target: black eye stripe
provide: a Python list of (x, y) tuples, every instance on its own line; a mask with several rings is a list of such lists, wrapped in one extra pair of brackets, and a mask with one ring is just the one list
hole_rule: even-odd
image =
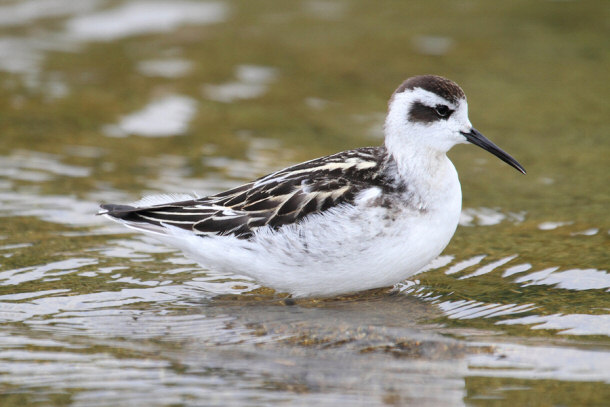
[[(434, 107), (428, 106), (420, 102), (414, 102), (411, 106), (408, 113), (408, 117), (409, 121), (416, 122), (425, 123), (429, 123), (440, 120), (447, 120), (451, 115), (454, 111), (450, 109), (444, 105), (438, 105)], [(436, 110), (440, 107), (438, 106), (444, 106), (447, 110), (446, 114), (442, 115)]]

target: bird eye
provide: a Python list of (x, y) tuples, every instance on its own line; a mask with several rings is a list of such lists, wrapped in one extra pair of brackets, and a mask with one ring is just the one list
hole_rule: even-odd
[(441, 117), (445, 117), (449, 115), (451, 111), (446, 105), (439, 105), (435, 106), (435, 112)]

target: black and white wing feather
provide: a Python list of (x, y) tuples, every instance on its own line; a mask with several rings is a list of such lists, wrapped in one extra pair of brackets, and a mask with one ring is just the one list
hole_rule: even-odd
[(289, 167), (230, 190), (208, 197), (143, 207), (111, 204), (103, 205), (100, 213), (120, 220), (135, 228), (148, 229), (152, 226), (162, 227), (169, 225), (192, 231), (195, 235), (233, 235), (240, 238), (250, 238), (257, 229), (265, 226), (277, 229), (284, 225), (297, 223), (309, 215), (322, 212), (342, 204), (353, 204), (355, 196), (362, 190), (378, 185), (387, 188), (388, 183), (383, 181), (386, 156), (384, 147), (351, 150), (320, 158)]

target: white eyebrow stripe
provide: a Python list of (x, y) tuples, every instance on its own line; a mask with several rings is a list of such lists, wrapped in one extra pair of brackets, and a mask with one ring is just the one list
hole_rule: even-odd
[(433, 107), (440, 104), (442, 105), (446, 105), (453, 110), (457, 109), (457, 105), (449, 101), (436, 94), (421, 88), (416, 88), (414, 89), (403, 92), (404, 95), (409, 95), (413, 98), (414, 102), (419, 102), (427, 106)]

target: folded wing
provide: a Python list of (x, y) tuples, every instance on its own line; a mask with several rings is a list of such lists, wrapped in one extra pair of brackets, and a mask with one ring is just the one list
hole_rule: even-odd
[(378, 182), (383, 175), (380, 170), (385, 152), (383, 147), (352, 150), (306, 162), (276, 172), (252, 182), (212, 196), (143, 207), (111, 204), (103, 205), (100, 213), (120, 221), (133, 228), (152, 231), (151, 227), (157, 231), (168, 225), (185, 229), (202, 236), (217, 235), (233, 235), (240, 238), (250, 238), (259, 227), (269, 227), (277, 229), (285, 225), (297, 223), (309, 215), (322, 212), (342, 204), (353, 204), (355, 196), (361, 191)]

